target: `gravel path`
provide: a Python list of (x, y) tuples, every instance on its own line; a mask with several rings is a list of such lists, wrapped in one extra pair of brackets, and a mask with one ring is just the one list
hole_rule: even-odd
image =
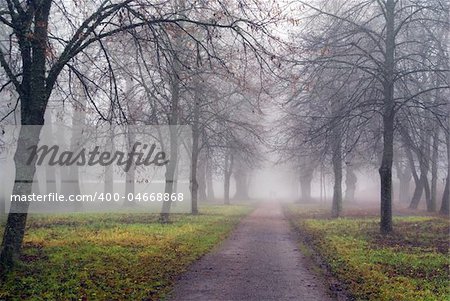
[(298, 250), (295, 235), (283, 215), (279, 204), (262, 204), (250, 215), (244, 219), (230, 237), (216, 250), (194, 263), (186, 273), (182, 275), (176, 284), (172, 296), (172, 301), (187, 301), (191, 300), (204, 301), (253, 300), (257, 301), (268, 300), (293, 300), (318, 301), (333, 300), (328, 294), (328, 290), (322, 279), (309, 269), (310, 263)]

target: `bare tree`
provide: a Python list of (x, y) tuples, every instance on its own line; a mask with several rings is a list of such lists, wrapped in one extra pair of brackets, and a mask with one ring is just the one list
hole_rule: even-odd
[[(188, 24), (192, 24), (206, 31), (211, 28), (233, 31), (245, 43), (253, 42), (247, 24), (252, 24), (252, 28), (258, 28), (261, 24), (244, 20), (231, 13), (214, 18), (214, 10), (224, 8), (225, 3), (218, 1), (214, 3), (214, 9), (204, 7), (205, 14), (198, 14), (194, 16), (180, 15), (176, 6), (168, 6), (166, 1), (126, 0), (118, 1), (108, 0), (88, 1), (81, 5), (66, 6), (64, 1), (47, 0), (22, 2), (14, 0), (7, 0), (0, 13), (0, 26), (9, 38), (6, 44), (2, 43), (0, 50), (0, 63), (7, 76), (7, 86), (11, 85), (19, 96), (21, 120), (21, 125), (43, 125), (46, 107), (60, 75), (67, 70), (72, 70), (70, 61), (96, 43), (102, 48), (107, 47), (101, 42), (121, 32), (130, 32), (139, 28), (148, 28), (154, 41), (161, 38), (159, 31), (166, 37), (171, 27), (183, 29)], [(13, 204), (12, 212), (24, 212), (9, 214), (3, 238), (0, 262), (3, 271), (9, 271), (19, 253), (24, 234), (28, 206), (28, 202), (18, 202)], [(15, 159), (17, 174), (21, 174), (22, 181), (15, 181), (13, 194), (29, 194), (35, 171), (34, 163), (30, 166), (24, 166), (26, 150), (30, 145), (37, 145), (41, 128), (36, 126), (36, 132), (31, 132), (22, 126)], [(169, 124), (177, 123), (176, 108)], [(186, 10), (196, 5), (188, 3)], [(172, 84), (175, 88), (176, 75)], [(96, 111), (104, 118), (100, 110)], [(92, 105), (97, 108), (92, 100)], [(82, 77), (82, 73), (76, 75)]]
[[(305, 39), (305, 51), (310, 57), (304, 60), (311, 66), (322, 68), (327, 65), (328, 70), (346, 70), (356, 68), (374, 82), (379, 92), (370, 103), (361, 102), (358, 107), (367, 106), (380, 114), (382, 118), (383, 149), (379, 171), (381, 183), (381, 216), (380, 229), (382, 233), (392, 232), (392, 173), (396, 116), (399, 111), (408, 109), (410, 104), (414, 102), (423, 106), (423, 97), (437, 90), (449, 89), (447, 84), (430, 87), (422, 84), (406, 95), (403, 89), (404, 83), (418, 76), (426, 77), (430, 74), (443, 75), (448, 69), (439, 67), (427, 60), (419, 59), (424, 56), (422, 45), (427, 44), (427, 39), (422, 37), (411, 38), (413, 32), (428, 26), (434, 27), (447, 26), (445, 16), (448, 12), (448, 5), (439, 1), (420, 2), (387, 0), (383, 1), (362, 1), (335, 2), (331, 3), (319, 1), (317, 5), (301, 1), (303, 5), (311, 9), (311, 14), (308, 18), (312, 20), (308, 29), (314, 33), (308, 33)], [(431, 107), (425, 103), (425, 108)]]

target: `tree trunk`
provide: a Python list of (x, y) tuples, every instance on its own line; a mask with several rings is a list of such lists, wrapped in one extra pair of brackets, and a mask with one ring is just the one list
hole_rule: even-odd
[(136, 168), (135, 164), (131, 164), (130, 168), (129, 169), (125, 174), (125, 197), (126, 203), (125, 201), (126, 207), (127, 206), (131, 207), (136, 205), (136, 202), (134, 202), (135, 188), (135, 174)]
[(410, 185), (411, 175), (404, 174), (399, 177), (399, 201), (403, 203), (408, 202), (410, 199)]
[(341, 143), (340, 139), (336, 138), (336, 140), (333, 152), (333, 157), (332, 161), (334, 177), (333, 202), (332, 200), (332, 217), (339, 217), (341, 213), (342, 209), (342, 162)]
[(230, 184), (231, 176), (233, 168), (233, 155), (231, 154), (231, 150), (228, 150), (228, 151), (225, 157), (224, 176), (224, 202), (227, 206), (228, 205), (230, 204)]
[[(413, 154), (410, 148), (406, 144), (405, 148), (405, 152), (409, 163), (409, 169), (410, 167), (411, 174), (414, 180), (415, 187), (413, 195), (411, 199), (408, 199), (408, 201), (412, 201), (410, 203), (410, 209), (412, 203), (415, 203), (419, 201), (423, 192), (423, 188), (422, 184), (423, 182), (419, 176), (416, 170), (416, 166), (415, 166)], [(411, 200), (415, 200), (414, 202)]]
[[(57, 192), (56, 177), (56, 170), (55, 166), (53, 166), (47, 165), (45, 168), (46, 188), (45, 190), (47, 194)], [(45, 118), (46, 120), (46, 126), (48, 134), (48, 136), (44, 138), (46, 143), (50, 145), (54, 144), (52, 132), (52, 118), (51, 113), (48, 113)]]
[[(48, 35), (47, 30), (49, 14), (52, 0), (45, 0), (36, 5), (34, 20), (35, 27), (32, 41), (28, 38), (27, 42), (21, 40), (22, 73), (21, 93), (20, 97), (21, 115), (21, 125), (39, 125), (31, 128), (22, 127), (19, 133), (18, 143), (14, 159), (16, 166), (16, 179), (13, 189), (13, 194), (30, 194), (35, 171), (35, 160), (29, 165), (25, 164), (29, 152), (28, 148), (38, 144), (40, 134), (44, 120), (45, 110), (50, 96), (46, 90), (46, 59), (47, 41)], [(15, 260), (18, 258), (24, 235), (29, 202), (12, 202), (5, 227), (0, 258), (0, 263), (1, 273), (5, 274), (12, 269)]]
[[(86, 119), (86, 107), (87, 101), (86, 97), (82, 97), (78, 98), (78, 102), (74, 104), (72, 118), (72, 125), (70, 146), (70, 150), (75, 153), (79, 151), (82, 147), (83, 131), (85, 129)], [(78, 165), (75, 164), (64, 168), (67, 169), (67, 173), (65, 173), (66, 178), (61, 180), (62, 193), (68, 195), (80, 195), (81, 193), (79, 170)], [(74, 202), (73, 205), (74, 210), (81, 211), (83, 204), (82, 202)], [(83, 87), (79, 87), (79, 91), (83, 91)]]
[[(177, 125), (179, 117), (178, 114), (179, 108), (180, 90), (180, 81), (178, 73), (177, 61), (178, 60), (174, 59), (174, 74), (172, 77), (171, 90), (172, 94), (171, 101), (171, 111), (169, 115), (169, 129), (170, 143), (169, 141), (170, 149), (170, 158), (169, 162), (166, 166), (165, 181), (165, 193), (171, 196), (174, 190), (175, 172), (178, 159), (178, 132)], [(172, 202), (171, 197), (169, 197), (169, 200), (163, 202), (162, 209), (160, 215), (160, 222), (164, 224), (169, 222), (171, 204)], [(192, 196), (192, 202), (193, 200), (194, 196)], [(193, 208), (190, 210), (194, 210)]]
[[(0, 159), (0, 208), (0, 220), (3, 221), (3, 216), (5, 215), (6, 207), (6, 199), (8, 194), (7, 192), (7, 188), (5, 184), (6, 183), (6, 179), (5, 169), (3, 164), (6, 164), (6, 162), (2, 160), (3, 158)], [(0, 227), (2, 227), (4, 222), (0, 222)], [(2, 161), (4, 162), (2, 165)]]
[(311, 187), (312, 177), (303, 175), (301, 175), (300, 180), (301, 197), (300, 200), (303, 201), (310, 201), (311, 199)]
[[(445, 188), (444, 192), (440, 209), (440, 213), (443, 214), (449, 214), (450, 197), (450, 192), (449, 194), (450, 189), (449, 185), (450, 171), (450, 138), (448, 133), (446, 133), (447, 154), (447, 176)], [(449, 115), (447, 116), (447, 120), (449, 128), (450, 128), (450, 101), (448, 104), (449, 109), (448, 110)]]
[(431, 201), (431, 191), (430, 184), (428, 179), (428, 175), (430, 168), (430, 162), (431, 146), (430, 148), (431, 140), (431, 133), (427, 130), (426, 129), (425, 136), (426, 134), (425, 144), (423, 148), (424, 150), (424, 158), (423, 158), (426, 171), (426, 175), (424, 183), (424, 187), (426, 202), (427, 211), (429, 212), (436, 211), (432, 209), (433, 207)]
[(355, 194), (356, 188), (357, 179), (353, 166), (349, 165), (347, 165), (346, 172), (346, 185), (345, 200), (348, 202), (354, 202), (355, 198)]
[[(448, 215), (449, 214), (450, 196), (450, 179), (449, 181), (450, 175), (450, 116), (450, 102), (447, 97), (447, 121), (446, 119), (447, 127), (445, 132), (444, 132), (446, 140), (447, 156), (447, 176), (445, 188), (440, 209), (440, 213)], [(441, 49), (448, 49), (449, 45), (449, 31), (444, 29), (443, 39), (442, 39), (444, 47)], [(446, 55), (442, 55), (443, 60), (441, 62), (444, 68), (448, 69), (449, 65), (448, 54)], [(450, 20), (449, 10), (448, 7), (445, 11), (446, 15), (446, 19), (447, 25)], [(446, 74), (448, 80), (448, 71)], [(441, 53), (445, 51), (441, 51)]]
[(248, 173), (244, 170), (242, 168), (238, 168), (234, 173), (234, 175), (236, 186), (236, 192), (234, 198), (234, 199), (239, 200), (245, 200), (249, 199), (248, 186)]
[(198, 214), (198, 187), (199, 189), (197, 170), (198, 172), (198, 162), (200, 149), (199, 144), (200, 136), (199, 119), (199, 115), (200, 105), (199, 100), (196, 96), (194, 107), (193, 117), (192, 132), (193, 142), (192, 151), (191, 174), (191, 185), (192, 205), (191, 214)]
[(380, 232), (384, 234), (390, 233), (393, 229), (392, 222), (392, 176), (393, 154), (394, 128), (395, 113), (394, 92), (394, 73), (395, 37), (395, 8), (396, 4), (394, 0), (386, 0), (385, 4), (386, 28), (386, 45), (385, 64), (384, 68), (385, 74), (385, 78), (383, 86), (384, 101), (383, 120), (383, 150), (381, 164), (379, 171), (381, 183), (380, 194)]
[(230, 176), (226, 174), (225, 173), (224, 184), (224, 203), (227, 205), (231, 204), (230, 203)]
[(125, 197), (127, 201), (126, 204), (133, 205), (137, 204), (133, 201), (128, 201), (133, 199), (134, 198), (130, 197), (135, 195), (135, 171), (136, 167), (133, 163), (130, 167), (130, 168), (126, 174), (125, 196)]
[[(397, 173), (397, 177), (399, 180), (399, 188), (398, 201), (401, 203), (408, 203), (410, 200), (410, 182), (412, 177), (412, 173), (408, 156), (407, 154), (405, 159), (404, 154), (400, 149), (397, 155), (398, 159), (394, 161)], [(405, 149), (403, 152), (408, 153), (408, 150)], [(410, 150), (409, 151), (409, 152), (412, 157)]]
[[(114, 193), (114, 169), (112, 165), (108, 164), (104, 169), (104, 176), (105, 178), (104, 183), (104, 193)], [(114, 137), (114, 128), (111, 123), (109, 130), (109, 137), (105, 138), (107, 139), (106, 143), (108, 147), (106, 148), (108, 149), (113, 153), (115, 152)], [(128, 200), (126, 195), (125, 198), (125, 202), (129, 201)]]
[(419, 184), (420, 180), (418, 173), (417, 173), (412, 152), (407, 145), (406, 147), (405, 145), (405, 153), (406, 153), (409, 164), (409, 167), (416, 186)]
[(431, 212), (431, 193), (430, 184), (427, 177), (424, 183), (424, 188), (426, 200), (426, 205), (428, 213), (429, 212)]
[(298, 201), (310, 201), (311, 199), (311, 183), (313, 179), (314, 173), (315, 167), (316, 169), (317, 163), (313, 161), (315, 160), (310, 160), (310, 158), (301, 158), (300, 161), (300, 173), (299, 178), (300, 182), (301, 196)]
[[(176, 167), (178, 159), (178, 130), (175, 125), (171, 125), (169, 129), (170, 141), (170, 158), (168, 164), (166, 164), (165, 183), (165, 194), (171, 196), (174, 190), (175, 175)], [(163, 224), (169, 223), (170, 211), (172, 201), (170, 196), (168, 201), (163, 201), (162, 210), (160, 214), (160, 222)]]
[(431, 161), (431, 185), (430, 200), (428, 210), (430, 212), (435, 212), (437, 207), (437, 190), (438, 174), (439, 140), (439, 125), (437, 125), (434, 130), (433, 137), (433, 141)]
[(445, 189), (443, 195), (442, 201), (440, 209), (440, 213), (442, 214), (446, 214), (448, 215), (450, 211), (450, 205), (449, 180), (449, 176), (447, 176), (446, 181)]
[[(125, 207), (132, 207), (136, 205), (136, 201), (135, 203), (134, 200), (135, 190), (136, 164), (133, 160), (127, 171), (125, 168), (125, 204), (124, 202)], [(137, 150), (135, 148), (136, 138), (133, 126), (128, 124), (126, 133), (127, 145), (127, 153), (133, 153)]]
[[(429, 144), (429, 140), (430, 139), (426, 138), (422, 145), (421, 150), (416, 152), (419, 159), (420, 177), (415, 189), (414, 194), (409, 207), (411, 209), (417, 209), (421, 199), (424, 191), (425, 191), (425, 194), (427, 206), (428, 209), (430, 206), (430, 200), (431, 196), (430, 191), (430, 187), (428, 182), (429, 162), (429, 151), (430, 149)], [(427, 135), (427, 133), (424, 134)]]
[(389, 112), (391, 113), (386, 112), (387, 116), (384, 116), (384, 131), (383, 135), (384, 139), (382, 163), (379, 171), (381, 183), (381, 214), (380, 229), (381, 233), (385, 234), (389, 233), (393, 230), (392, 223), (392, 174), (393, 152), (393, 145), (394, 123), (394, 112)]
[[(191, 192), (192, 202), (191, 213), (195, 215), (196, 214), (198, 214), (198, 187), (197, 174), (198, 152), (198, 141), (196, 142), (194, 137), (194, 145), (192, 153), (191, 177)], [(197, 142), (197, 148), (195, 145)]]
[(213, 174), (211, 166), (211, 159), (207, 157), (205, 169), (206, 187), (206, 191), (207, 199), (210, 201), (214, 200), (215, 198), (213, 183)]
[[(336, 218), (340, 216), (342, 209), (342, 139), (340, 125), (336, 124), (333, 131), (332, 154), (332, 162), (334, 178), (334, 184), (332, 206), (332, 217)], [(337, 109), (333, 108), (334, 112), (332, 113), (336, 113)]]
[(423, 194), (423, 192), (426, 180), (425, 176), (421, 174), (421, 175), (417, 184), (416, 185), (413, 196), (411, 202), (409, 206), (410, 209), (417, 209), (418, 207), (418, 205)]
[(225, 173), (224, 186), (224, 203), (227, 205), (231, 204), (230, 203), (230, 176), (226, 174)]
[[(11, 202), (10, 212), (8, 216), (2, 243), (2, 251), (0, 259), (0, 266), (4, 272), (11, 269), (16, 259), (18, 258), (24, 235), (29, 202)], [(14, 157), (14, 161), (16, 166), (16, 178), (13, 189), (12, 195), (29, 195), (32, 191), (32, 186), (36, 168), (35, 166), (36, 158), (29, 166), (26, 163), (29, 157), (29, 152), (28, 148), (39, 143), (39, 135), (41, 130), (41, 126), (36, 126), (32, 127), (22, 127), (19, 134), (19, 138), (16, 153)]]
[(197, 182), (198, 180), (198, 197), (199, 201), (203, 201), (207, 200), (207, 196), (206, 177), (206, 165), (205, 158), (207, 156), (201, 155), (204, 153), (200, 153), (201, 158), (199, 158), (198, 163)]

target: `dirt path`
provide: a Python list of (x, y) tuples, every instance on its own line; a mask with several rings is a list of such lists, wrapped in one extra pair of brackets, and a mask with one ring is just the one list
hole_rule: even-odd
[(178, 281), (173, 291), (173, 301), (182, 301), (197, 300), (201, 301), (258, 300), (293, 300), (316, 301), (334, 300), (327, 293), (327, 286), (314, 272), (310, 271), (308, 260), (298, 250), (295, 236), (283, 215), (279, 204), (262, 204), (249, 216), (245, 218), (229, 238), (215, 251), (207, 255), (193, 265)]

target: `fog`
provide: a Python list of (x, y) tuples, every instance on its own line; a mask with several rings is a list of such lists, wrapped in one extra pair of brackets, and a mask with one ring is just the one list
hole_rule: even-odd
[[(379, 208), (381, 233), (391, 233), (393, 228), (393, 206), (448, 214), (450, 210), (450, 105), (449, 12), (448, 1), (429, 0), (343, 1), (187, 1), (108, 0), (76, 1), (66, 6), (65, 0), (23, 1), (0, 1), (0, 158), (8, 148), (13, 148), (7, 168), (1, 168), (5, 198), (12, 194), (28, 196), (38, 187), (43, 194), (66, 192), (70, 195), (106, 193), (134, 205), (135, 196), (159, 196), (157, 209), (161, 223), (169, 223), (173, 201), (181, 195), (190, 205), (186, 213), (197, 215), (200, 211), (198, 204), (212, 202), (227, 204), (257, 200), (286, 201), (326, 204), (334, 218), (340, 217), (348, 204), (376, 204)], [(11, 203), (11, 212), (25, 213), (9, 219), (4, 240), (13, 244), (0, 256), (9, 262), (19, 252), (26, 226), (28, 203)], [(64, 149), (56, 163), (51, 160), (39, 170), (29, 153), (43, 141), (41, 129), (49, 127), (49, 146)], [(154, 143), (161, 149), (150, 170), (141, 164), (136, 146)], [(103, 156), (92, 161), (76, 161), (72, 155), (87, 144), (95, 147), (91, 151)], [(3, 139), (11, 133), (9, 127), (16, 127), (17, 140), (15, 144)], [(87, 170), (94, 165), (99, 168), (92, 182)], [(122, 160), (108, 160), (118, 149)], [(71, 134), (64, 133), (58, 123), (72, 130)], [(70, 171), (60, 172), (61, 165), (70, 165)]]

